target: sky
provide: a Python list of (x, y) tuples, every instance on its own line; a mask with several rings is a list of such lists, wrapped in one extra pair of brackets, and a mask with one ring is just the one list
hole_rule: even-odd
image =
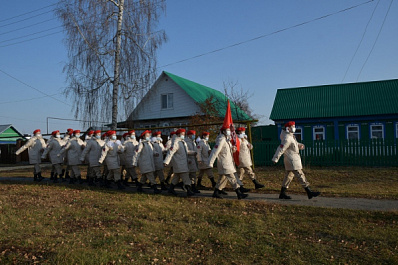
[[(348, 83), (392, 79), (398, 79), (398, 1), (388, 0), (280, 0), (276, 1), (244, 0), (166, 0), (166, 11), (160, 19), (158, 28), (165, 30), (168, 40), (158, 51), (158, 75), (163, 70), (196, 82), (222, 91), (224, 82), (236, 82), (251, 95), (249, 102), (253, 112), (261, 117), (260, 124), (273, 124), (269, 118), (277, 89), (328, 84)], [(56, 130), (64, 131), (68, 128), (83, 129), (79, 122), (51, 118), (74, 119), (73, 103), (61, 93), (67, 85), (63, 67), (68, 62), (67, 49), (63, 42), (66, 36), (59, 22), (51, 11), (57, 1), (43, 0), (0, 1), (0, 124), (13, 124), (21, 133), (31, 133), (39, 127), (44, 133)], [(345, 11), (340, 11), (357, 5), (361, 5)], [(198, 58), (188, 59), (205, 53)], [(238, 43), (243, 44), (228, 47)], [(175, 62), (190, 59), (180, 63)]]

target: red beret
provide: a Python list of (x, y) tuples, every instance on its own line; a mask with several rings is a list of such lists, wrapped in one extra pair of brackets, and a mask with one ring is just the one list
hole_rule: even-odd
[(141, 135), (141, 137), (144, 137), (146, 133), (152, 134), (150, 133), (153, 133), (149, 130), (145, 130)]
[(237, 131), (242, 132), (240, 131), (245, 131), (246, 129), (244, 127), (241, 127), (237, 128)]
[(223, 125), (220, 130), (223, 130), (230, 129), (230, 126), (226, 127), (227, 126)]
[(210, 133), (205, 131), (203, 133), (202, 131), (202, 136), (206, 135), (210, 135)]
[(69, 128), (68, 127), (67, 132), (70, 132), (68, 133), (75, 131), (73, 129)]
[(106, 132), (106, 136), (110, 136), (112, 134), (112, 130), (110, 130)]
[(185, 134), (186, 130), (182, 128), (180, 130), (179, 128), (176, 132), (176, 134), (180, 134), (184, 132)]
[(196, 131), (194, 130), (189, 130), (187, 133), (187, 135), (196, 135)]
[(102, 134), (101, 138), (104, 139), (107, 135), (107, 133), (103, 133), (105, 134)]
[(101, 133), (101, 130), (97, 130), (93, 133), (96, 134)]
[(135, 133), (135, 130), (132, 130), (128, 132), (128, 134), (132, 134)]
[(176, 134), (175, 130), (174, 132), (173, 130), (170, 134), (171, 136)]
[(115, 132), (117, 131), (112, 130), (110, 131), (108, 131), (108, 136), (110, 136), (117, 133)]
[(153, 133), (153, 135), (157, 135), (162, 134), (161, 131), (157, 131)]
[(290, 121), (284, 125), (285, 129), (286, 127), (290, 127), (296, 124), (295, 123), (294, 121)]
[(124, 138), (125, 137), (130, 134), (128, 133), (124, 133), (122, 137)]
[(40, 133), (41, 133), (41, 130), (40, 129), (36, 129), (33, 133), (33, 134)]
[(74, 133), (72, 134), (77, 135), (75, 134), (80, 133), (80, 130), (76, 130), (72, 132)]
[(51, 133), (54, 137), (58, 132), (59, 134), (59, 130), (55, 130), (57, 131), (54, 131)]
[(86, 134), (90, 136), (94, 134), (94, 132), (95, 131), (91, 130)]

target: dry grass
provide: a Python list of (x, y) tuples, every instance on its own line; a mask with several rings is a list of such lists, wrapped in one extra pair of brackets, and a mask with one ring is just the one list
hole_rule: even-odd
[(373, 212), (278, 205), (265, 203), (231, 200), (219, 200), (203, 198), (179, 198), (161, 195), (134, 194), (98, 189), (91, 190), (78, 186), (23, 184), (4, 182), (0, 184), (0, 264), (9, 264), (195, 264), (302, 264), (306, 263), (381, 264), (398, 264), (398, 239), (397, 212)]

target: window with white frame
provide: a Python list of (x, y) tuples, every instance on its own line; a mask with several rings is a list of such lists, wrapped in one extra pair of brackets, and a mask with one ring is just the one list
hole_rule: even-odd
[(314, 127), (313, 128), (313, 139), (316, 140), (325, 140), (325, 127), (321, 126), (316, 126)]
[(370, 138), (373, 139), (383, 139), (384, 137), (384, 128), (383, 124), (374, 124), (370, 125)]
[(395, 131), (395, 135), (397, 139), (398, 137), (398, 122), (394, 125), (396, 125), (395, 128), (396, 126)]
[(173, 107), (173, 94), (171, 93), (167, 94), (162, 94), (161, 97), (161, 108), (164, 109), (172, 109)]
[(350, 140), (359, 140), (359, 125), (352, 124), (354, 125), (347, 125), (346, 129), (347, 131), (347, 139)]
[(296, 127), (296, 130), (294, 134), (296, 138), (297, 141), (302, 141), (303, 139), (303, 131), (302, 127)]

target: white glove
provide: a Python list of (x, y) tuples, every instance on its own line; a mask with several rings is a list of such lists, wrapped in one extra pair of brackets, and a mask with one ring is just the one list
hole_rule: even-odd
[(116, 143), (117, 145), (121, 145), (121, 141), (119, 140), (117, 140)]
[(114, 142), (110, 141), (108, 143), (107, 141), (107, 146), (111, 148), (113, 148), (114, 144)]

